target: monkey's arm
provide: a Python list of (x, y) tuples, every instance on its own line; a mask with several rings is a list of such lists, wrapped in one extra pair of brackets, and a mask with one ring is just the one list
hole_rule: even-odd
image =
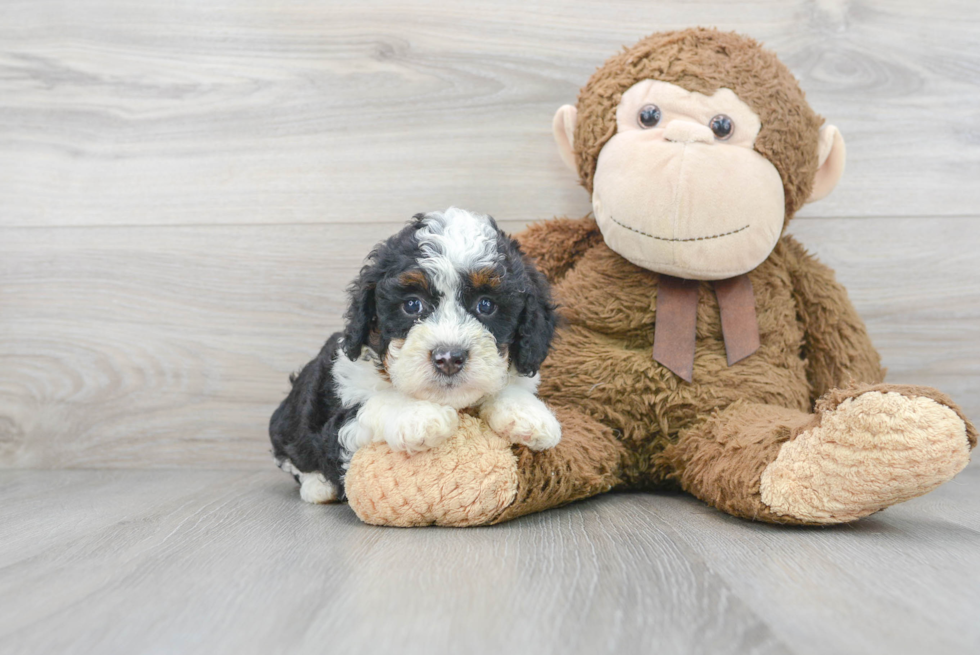
[(880, 364), (880, 357), (872, 344), (864, 323), (851, 303), (844, 287), (836, 281), (833, 271), (807, 252), (796, 240), (787, 235), (781, 240), (792, 279), (799, 315), (805, 330), (803, 353), (807, 360), (807, 373), (814, 400), (832, 389), (847, 386), (850, 382), (872, 384), (883, 382), (885, 373)]
[(551, 283), (557, 282), (570, 270), (581, 256), (591, 248), (602, 241), (602, 235), (593, 217), (588, 216), (580, 219), (557, 218), (533, 224), (515, 237), (524, 253), (532, 258), (539, 269)]

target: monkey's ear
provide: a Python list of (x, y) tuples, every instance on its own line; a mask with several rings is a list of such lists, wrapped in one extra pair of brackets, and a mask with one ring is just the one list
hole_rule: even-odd
[(572, 105), (564, 105), (557, 110), (553, 120), (553, 133), (562, 159), (572, 172), (578, 175), (578, 164), (574, 149), (574, 133), (577, 117), (577, 108)]
[(812, 192), (806, 202), (813, 202), (824, 198), (835, 188), (843, 173), (845, 167), (846, 151), (844, 141), (838, 129), (832, 125), (825, 125), (820, 129), (818, 147), (818, 169), (815, 176)]

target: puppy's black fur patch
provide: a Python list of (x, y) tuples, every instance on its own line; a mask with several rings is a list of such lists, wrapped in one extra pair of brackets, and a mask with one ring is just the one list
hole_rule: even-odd
[(355, 415), (360, 406), (344, 407), (337, 395), (331, 371), (334, 361), (340, 350), (340, 332), (331, 336), (314, 359), (305, 366), (298, 375), (291, 376), (292, 390), (271, 417), (269, 430), (275, 461), (288, 460), (302, 472), (320, 472), (341, 491), (339, 500), (343, 499), (343, 470), (342, 450), (337, 437), (339, 429)]

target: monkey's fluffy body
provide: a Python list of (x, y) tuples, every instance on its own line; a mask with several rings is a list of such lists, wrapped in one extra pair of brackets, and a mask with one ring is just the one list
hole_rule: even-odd
[[(708, 502), (737, 515), (786, 523), (809, 523), (796, 517), (773, 514), (761, 500), (760, 476), (784, 443), (810, 425), (815, 401), (833, 388), (850, 388), (837, 400), (879, 388), (885, 376), (863, 323), (830, 270), (808, 254), (791, 236), (784, 236), (768, 259), (749, 274), (755, 293), (761, 348), (734, 367), (727, 364), (718, 305), (709, 283), (700, 283), (694, 380), (687, 384), (651, 357), (656, 324), (657, 274), (632, 264), (605, 246), (593, 219), (559, 219), (531, 226), (518, 240), (550, 279), (565, 323), (542, 370), (541, 397), (565, 413), (580, 413), (607, 428), (620, 445), (619, 462), (606, 463), (611, 474), (598, 482), (592, 475), (593, 462), (560, 478), (569, 497), (588, 496), (605, 487), (643, 489), (678, 484)], [(541, 505), (532, 485), (501, 520)], [(705, 468), (717, 468), (719, 475), (703, 476)], [(959, 412), (948, 398), (936, 395), (944, 404)], [(575, 245), (570, 248), (556, 248), (558, 243)], [(575, 440), (568, 428), (565, 438)]]
[(806, 359), (806, 327), (800, 317), (808, 314), (802, 294), (794, 285), (808, 272), (810, 281), (820, 283), (819, 294), (832, 302), (822, 310), (842, 320), (837, 329), (851, 334), (841, 343), (842, 357), (854, 382), (874, 384), (884, 380), (879, 359), (843, 290), (820, 264), (806, 255), (791, 237), (783, 237), (768, 260), (749, 274), (756, 298), (761, 347), (756, 353), (734, 366), (728, 366), (717, 300), (709, 282), (700, 283), (694, 381), (686, 383), (651, 358), (657, 311), (657, 274), (629, 263), (604, 244), (592, 218), (577, 221), (560, 221), (533, 226), (521, 237), (522, 247), (540, 262), (546, 272), (567, 267), (568, 261), (555, 261), (550, 241), (572, 229), (593, 243), (564, 276), (552, 278), (560, 311), (567, 322), (542, 369), (541, 397), (551, 403), (576, 408), (612, 428), (629, 449), (624, 479), (636, 485), (657, 484), (674, 475), (671, 464), (658, 456), (679, 434), (736, 402), (759, 403), (809, 412), (815, 399), (807, 368), (819, 365)]
[[(924, 493), (949, 480), (967, 464), (978, 432), (950, 399), (934, 389), (883, 384), (884, 372), (863, 324), (831, 270), (806, 253), (792, 237), (782, 234), (771, 253), (747, 274), (753, 288), (760, 349), (733, 365), (727, 363), (718, 302), (709, 282), (699, 283), (693, 381), (686, 382), (652, 358), (657, 325), (658, 273), (634, 264), (613, 249), (627, 231), (611, 242), (591, 216), (583, 219), (557, 219), (534, 225), (516, 238), (551, 282), (564, 322), (542, 367), (539, 393), (561, 421), (563, 438), (556, 448), (535, 453), (515, 447), (509, 464), (496, 459), (493, 478), (450, 486), (458, 495), (461, 486), (513, 483), (517, 492), (509, 506), (467, 517), (467, 524), (500, 522), (614, 489), (643, 489), (675, 484), (713, 506), (740, 517), (778, 523), (823, 524), (851, 521)], [(804, 202), (829, 194), (843, 170), (843, 141), (812, 109), (789, 70), (751, 38), (709, 30), (696, 29), (653, 35), (608, 60), (581, 91), (577, 107), (565, 106), (556, 114), (555, 133), (563, 159), (576, 169), (600, 216), (595, 174), (603, 147), (620, 134), (616, 114), (626, 91), (647, 79), (674, 85), (710, 109), (710, 95), (727, 87), (755, 112), (761, 126), (749, 152), (724, 151), (742, 157), (763, 157), (780, 173), (772, 193), (785, 201), (784, 227)], [(369, 523), (406, 505), (401, 484), (363, 486), (350, 505)], [(347, 476), (400, 478), (383, 453), (367, 451), (355, 457)], [(709, 261), (737, 242), (709, 236), (694, 240), (645, 233), (634, 223), (628, 230), (682, 249), (696, 240)], [(633, 157), (620, 157), (612, 170), (646, 185), (679, 183), (642, 167), (644, 151)], [(438, 509), (449, 502), (429, 488), (422, 503), (433, 509), (398, 524), (447, 523)], [(436, 455), (426, 461), (434, 480), (452, 478), (453, 458)], [(707, 169), (686, 171), (694, 194), (713, 194)], [(645, 196), (626, 189), (616, 210), (634, 208), (633, 217), (643, 218)], [(692, 148), (735, 148), (723, 143), (695, 143), (698, 126), (680, 112)], [(667, 134), (630, 134), (638, 148), (660, 148)], [(726, 197), (716, 197), (709, 208), (723, 219), (730, 210)]]

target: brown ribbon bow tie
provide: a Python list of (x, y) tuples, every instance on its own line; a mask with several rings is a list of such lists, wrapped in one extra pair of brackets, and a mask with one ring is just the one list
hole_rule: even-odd
[[(693, 380), (699, 281), (660, 275), (658, 289), (653, 355), (655, 360), (689, 383)], [(731, 278), (713, 282), (719, 307), (728, 366), (733, 365), (755, 352), (760, 346), (760, 342), (753, 289), (747, 273)]]

